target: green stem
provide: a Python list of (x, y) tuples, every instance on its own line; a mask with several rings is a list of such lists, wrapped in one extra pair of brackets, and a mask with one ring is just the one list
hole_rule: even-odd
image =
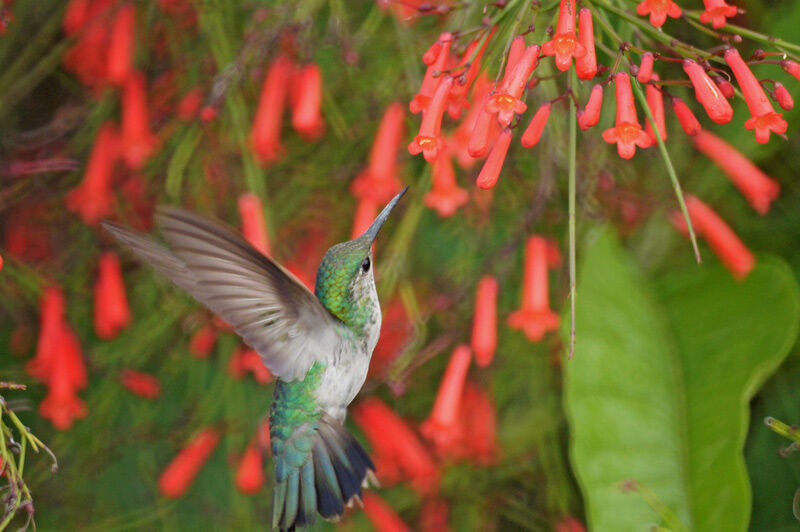
[[(760, 43), (778, 47), (785, 48), (794, 52), (800, 55), (800, 45), (795, 44), (781, 39), (772, 37), (740, 26), (728, 23), (721, 29), (733, 33), (735, 33), (752, 40)], [(685, 15), (689, 18), (700, 21), (700, 13), (696, 11), (686, 11)]]
[(659, 131), (647, 102), (645, 94), (637, 80), (632, 79), (632, 85), (640, 104), (644, 110), (650, 123), (658, 144), (661, 155), (663, 159), (686, 224), (695, 255), (698, 264), (703, 262), (702, 261), (693, 225), (684, 201), (682, 189), (670, 157)]
[[(576, 267), (576, 173), (577, 129), (577, 107), (574, 102), (570, 102), (569, 111), (569, 137), (568, 160), (568, 221), (569, 243), (569, 289), (570, 311), (570, 326), (569, 359), (573, 359), (576, 337)], [(571, 70), (571, 85), (576, 88), (577, 84), (575, 69)]]

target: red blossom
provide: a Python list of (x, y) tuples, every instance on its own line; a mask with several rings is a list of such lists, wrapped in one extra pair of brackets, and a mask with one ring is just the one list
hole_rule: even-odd
[(793, 76), (800, 81), (800, 64), (794, 61), (790, 60), (785, 60), (781, 62), (782, 68), (788, 73)]
[(724, 77), (714, 75), (712, 78), (714, 82), (719, 88), (722, 93), (726, 99), (730, 100), (734, 98), (736, 93), (734, 88), (732, 84)]
[(113, 211), (114, 199), (112, 187), (113, 168), (119, 152), (119, 136), (116, 128), (111, 122), (106, 122), (99, 129), (87, 163), (83, 180), (80, 185), (69, 192), (66, 198), (66, 205), (69, 210), (78, 214), (87, 225), (97, 225), (101, 219), (110, 215)]
[(260, 491), (265, 482), (265, 478), (262, 452), (256, 444), (251, 443), (246, 449), (240, 460), (235, 473), (235, 485), (238, 491), (244, 494), (251, 495)]
[(450, 93), (450, 101), (448, 109), (448, 113), (451, 118), (456, 119), (460, 118), (463, 109), (470, 109), (470, 104), (466, 97), (466, 95), (480, 71), (481, 61), (484, 52), (497, 27), (493, 27), (488, 37), (485, 38), (482, 46), (476, 52), (476, 49), (480, 42), (481, 38), (476, 39), (471, 42), (465, 50), (459, 63), (454, 69), (454, 73), (458, 73)]
[(768, 212), (771, 202), (778, 197), (780, 189), (779, 184), (763, 172), (738, 150), (719, 137), (703, 129), (692, 139), (695, 147), (715, 163), (731, 180), (757, 212), (763, 215)]
[(476, 183), (479, 188), (486, 189), (492, 188), (496, 184), (510, 145), (512, 134), (511, 129), (505, 128), (495, 142), (477, 178)]
[[(646, 97), (647, 103), (659, 133), (662, 141), (666, 141), (667, 135), (663, 98), (663, 94), (660, 88), (653, 84), (647, 84), (646, 89)], [(656, 145), (657, 141), (655, 133), (651, 125), (649, 118), (646, 122), (645, 131), (649, 138), (651, 145)], [(658, 81), (660, 77), (653, 72), (652, 79)]]
[(621, 72), (615, 75), (616, 97), (617, 106), (616, 113), (616, 123), (614, 128), (610, 128), (603, 132), (603, 139), (609, 143), (616, 143), (618, 154), (625, 159), (633, 158), (637, 146), (644, 148), (649, 147), (649, 139), (639, 123), (633, 97), (630, 79), (627, 73)]
[(580, 45), (584, 48), (586, 52), (584, 56), (576, 58), (576, 73), (579, 78), (585, 80), (592, 80), (597, 73), (597, 66), (593, 28), (593, 24), (592, 13), (590, 9), (584, 7), (578, 12), (579, 22), (579, 34), (578, 36)]
[(450, 89), (453, 84), (453, 78), (449, 76), (444, 76), (424, 111), (419, 133), (407, 148), (412, 155), (422, 153), (426, 161), (433, 162), (440, 151), (446, 146), (441, 136), (441, 124)]
[(279, 55), (270, 65), (264, 80), (256, 112), (250, 134), (250, 140), (251, 146), (259, 161), (263, 164), (275, 162), (283, 155), (284, 150), (280, 138), (282, 118), (293, 67), (290, 59), (284, 55)]
[(779, 82), (774, 82), (774, 95), (775, 99), (783, 110), (790, 110), (793, 108), (794, 104), (793, 98), (783, 84)]
[(483, 158), (488, 152), (493, 128), (496, 123), (493, 119), (494, 115), (487, 109), (488, 102), (492, 95), (488, 94), (480, 106), (480, 110), (475, 118), (474, 126), (469, 138), (467, 148), (468, 155), (473, 158)]
[(366, 491), (362, 494), (364, 506), (364, 511), (369, 520), (377, 532), (411, 532), (411, 530), (382, 498), (372, 491)]
[(191, 337), (189, 345), (189, 353), (196, 358), (203, 359), (208, 357), (208, 356), (214, 348), (217, 338), (217, 333), (213, 327), (208, 323), (197, 330)]
[(61, 338), (58, 352), (53, 354), (50, 363), (50, 373), (48, 381), (48, 393), (39, 406), (39, 412), (42, 417), (50, 420), (54, 427), (62, 431), (67, 430), (71, 427), (75, 420), (85, 418), (87, 414), (86, 404), (76, 395), (77, 387), (75, 381), (75, 375), (85, 370), (80, 352), (80, 346), (77, 339), (72, 331), (65, 328), (61, 332)]
[(75, 43), (63, 54), (63, 62), (66, 67), (75, 73), (84, 85), (93, 89), (99, 89), (107, 83), (108, 60), (108, 52), (111, 27), (109, 17), (114, 0), (95, 0), (90, 2), (75, 1), (70, 3), (66, 9), (62, 25), (66, 34), (75, 36)]
[(586, 56), (586, 48), (578, 41), (575, 30), (575, 0), (560, 0), (559, 14), (556, 31), (551, 41), (545, 42), (542, 46), (542, 54), (545, 56), (551, 56), (555, 55), (555, 63), (557, 68), (562, 71), (566, 71), (571, 66), (573, 56), (577, 59)]
[(397, 165), (396, 161), (399, 148), (403, 140), (404, 133), (405, 109), (400, 103), (394, 102), (388, 106), (381, 120), (371, 149), (368, 167), (353, 180), (350, 189), (352, 194), (359, 199), (366, 198), (377, 204), (382, 204), (388, 201), (400, 191), (402, 185), (397, 176)]
[(686, 134), (692, 136), (697, 135), (702, 129), (701, 125), (691, 110), (682, 99), (676, 97), (672, 97), (672, 107), (681, 126)]
[(433, 185), (431, 190), (424, 196), (423, 201), (425, 205), (436, 210), (440, 217), (448, 217), (453, 215), (458, 208), (467, 203), (469, 198), (467, 191), (461, 188), (457, 184), (456, 177), (452, 162), (447, 152), (441, 151), (433, 164), (432, 172), (433, 176)]
[(156, 377), (146, 373), (138, 371), (126, 369), (120, 375), (120, 381), (122, 385), (134, 394), (140, 397), (151, 400), (155, 399), (161, 394), (161, 387), (160, 383)]
[(528, 106), (521, 99), (522, 93), (531, 74), (537, 66), (540, 49), (536, 44), (527, 47), (519, 60), (513, 66), (509, 63), (506, 68), (504, 78), (496, 92), (489, 97), (485, 109), (489, 112), (497, 115), (498, 122), (504, 126), (508, 126), (516, 114), (524, 113)]
[(60, 348), (59, 344), (62, 339), (62, 332), (65, 326), (65, 298), (63, 292), (59, 287), (52, 286), (45, 289), (40, 300), (40, 326), (35, 356), (25, 366), (27, 373), (42, 382), (47, 382), (52, 368), (54, 357)]
[[(745, 246), (728, 225), (709, 207), (696, 197), (689, 195), (686, 199), (686, 205), (694, 227), (699, 234), (703, 236), (719, 259), (731, 272), (737, 279), (742, 280), (746, 277), (755, 265), (755, 259), (753, 255)], [(682, 233), (687, 234), (686, 224), (680, 212), (674, 212), (671, 217), (672, 222)]]
[(430, 63), (428, 67), (419, 91), (413, 98), (409, 104), (409, 108), (412, 113), (416, 114), (427, 109), (442, 79), (442, 74), (447, 68), (450, 50), (453, 40), (452, 34), (445, 32), (440, 35), (438, 42), (442, 45), (438, 49), (438, 53), (434, 62)]
[(302, 67), (295, 77), (295, 85), (292, 89), (297, 99), (293, 107), (292, 124), (295, 130), (307, 140), (315, 140), (323, 135), (325, 128), (321, 113), (322, 87), (322, 75), (321, 70), (317, 64), (312, 63)]
[(727, 23), (726, 18), (728, 18), (736, 16), (738, 11), (736, 7), (728, 4), (723, 0), (703, 0), (705, 10), (700, 16), (700, 22), (704, 24), (711, 22), (713, 28), (718, 29), (724, 27)]
[(134, 4), (129, 2), (123, 4), (118, 10), (112, 25), (108, 50), (107, 77), (109, 82), (121, 87), (133, 70), (132, 62), (135, 40), (136, 8)]
[(498, 285), (497, 281), (493, 276), (485, 275), (479, 281), (477, 286), (472, 328), (471, 347), (474, 353), (476, 365), (480, 367), (488, 367), (493, 359), (497, 344), (497, 307)]
[[(475, 128), (479, 116), (481, 116), (485, 103), (492, 89), (492, 84), (487, 78), (484, 72), (475, 82), (471, 97), (472, 103), (467, 114), (463, 119), (447, 143), (448, 151), (450, 155), (455, 157), (459, 166), (466, 169), (471, 168), (475, 162), (475, 158), (470, 154), (469, 147), (470, 139)], [(486, 142), (488, 151), (488, 135), (490, 132), (489, 122), (492, 116), (487, 112), (487, 137)]]
[(460, 423), (460, 411), (464, 386), (471, 359), (470, 348), (466, 345), (459, 345), (452, 353), (451, 358), (441, 382), (431, 414), (426, 421), (420, 425), (420, 432), (427, 438), (432, 441), (439, 455), (446, 456), (454, 454), (461, 437), (463, 428)]
[(648, 51), (643, 54), (641, 62), (638, 69), (637, 78), (639, 82), (644, 84), (649, 82), (653, 73), (654, 59), (653, 53)]
[(128, 326), (132, 320), (119, 260), (115, 253), (109, 251), (102, 254), (99, 260), (98, 269), (98, 276), (94, 286), (94, 325), (96, 334), (100, 339), (108, 340), (117, 336), (119, 332)]
[(728, 122), (732, 119), (733, 113), (732, 108), (719, 88), (698, 63), (686, 58), (683, 62), (683, 68), (689, 77), (695, 90), (695, 95), (698, 101), (702, 104), (710, 118), (715, 122), (719, 124), (723, 124)]
[(642, 16), (650, 15), (650, 23), (656, 27), (661, 27), (666, 20), (667, 16), (673, 18), (677, 18), (681, 16), (682, 10), (676, 3), (671, 0), (644, 0), (637, 5), (636, 13)]
[(153, 154), (157, 148), (157, 140), (150, 130), (145, 78), (140, 72), (134, 72), (129, 75), (124, 84), (122, 96), (121, 147), (121, 153), (124, 160), (131, 169), (139, 169)]
[(523, 147), (530, 148), (536, 145), (540, 139), (544, 128), (550, 115), (551, 109), (551, 105), (549, 101), (539, 108), (521, 137), (521, 143)]
[(508, 318), (508, 323), (511, 328), (523, 331), (530, 341), (537, 342), (541, 340), (546, 332), (558, 328), (560, 321), (559, 316), (549, 308), (549, 296), (547, 262), (547, 242), (542, 236), (533, 236), (528, 239), (525, 250), (525, 258), (523, 282), (523, 295), (521, 308), (513, 313)]
[(185, 447), (181, 449), (160, 475), (158, 485), (160, 491), (166, 498), (179, 498), (189, 489), (195, 478), (218, 444), (220, 437), (219, 431), (215, 428), (209, 427), (196, 434)]
[(266, 223), (264, 216), (263, 207), (260, 198), (252, 193), (243, 193), (238, 200), (238, 207), (242, 223), (242, 233), (246, 240), (258, 250), (266, 256), (271, 256), (271, 252)]
[(725, 52), (724, 59), (731, 69), (740, 87), (752, 117), (744, 123), (747, 130), (755, 130), (756, 141), (763, 144), (768, 142), (771, 131), (778, 134), (784, 134), (788, 127), (787, 122), (781, 118), (781, 114), (775, 112), (762, 87), (736, 49), (731, 48)]
[(462, 432), (461, 453), (465, 458), (472, 460), (476, 465), (486, 466), (496, 464), (500, 454), (500, 447), (497, 435), (497, 414), (492, 398), (486, 390), (468, 379), (464, 388), (461, 413), (463, 430)]
[(603, 97), (603, 89), (602, 85), (598, 84), (592, 87), (588, 101), (584, 109), (578, 111), (578, 124), (581, 130), (585, 130), (594, 126), (599, 122)]

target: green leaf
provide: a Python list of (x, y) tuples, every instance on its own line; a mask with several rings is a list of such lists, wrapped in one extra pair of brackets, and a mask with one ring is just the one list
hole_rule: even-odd
[[(617, 239), (607, 231), (600, 234), (584, 256), (577, 301), (578, 341), (574, 360), (565, 363), (565, 401), (572, 432), (571, 458), (587, 504), (587, 515), (593, 532), (645, 531), (648, 525), (661, 523), (676, 529), (676, 523), (664, 522), (665, 513), (671, 513), (690, 531), (745, 531), (749, 519), (751, 496), (742, 450), (748, 423), (748, 402), (761, 383), (782, 361), (796, 337), (800, 305), (798, 290), (789, 268), (777, 260), (764, 257), (744, 282), (737, 282), (720, 266), (693, 267), (655, 282), (645, 278), (626, 256)], [(619, 482), (633, 479), (646, 490), (672, 512), (658, 512), (640, 495), (622, 492)], [(566, 343), (568, 330), (561, 330)]]

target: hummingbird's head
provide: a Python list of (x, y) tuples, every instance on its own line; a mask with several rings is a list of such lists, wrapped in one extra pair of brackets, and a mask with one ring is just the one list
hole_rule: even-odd
[(353, 330), (361, 330), (370, 318), (377, 304), (377, 300), (372, 265), (372, 245), (379, 231), (391, 212), (409, 187), (405, 187), (401, 192), (397, 194), (381, 212), (366, 231), (360, 236), (352, 240), (336, 244), (327, 251), (323, 258), (317, 273), (315, 289), (315, 293), (325, 307), (333, 314)]

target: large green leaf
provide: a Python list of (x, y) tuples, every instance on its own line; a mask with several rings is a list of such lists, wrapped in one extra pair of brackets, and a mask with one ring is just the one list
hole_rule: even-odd
[(615, 237), (607, 231), (600, 234), (586, 252), (580, 277), (576, 314), (579, 332), (575, 358), (565, 364), (565, 401), (572, 432), (571, 458), (587, 504), (588, 517), (593, 532), (643, 531), (662, 519), (641, 496), (619, 490), (619, 482), (634, 479), (661, 500), (690, 530), (738, 532), (747, 529), (751, 496), (742, 450), (748, 423), (748, 401), (765, 378), (780, 364), (796, 337), (800, 303), (796, 284), (788, 267), (774, 259), (762, 259), (744, 282), (737, 282), (720, 266), (693, 267), (655, 282), (649, 280), (631, 263)]

